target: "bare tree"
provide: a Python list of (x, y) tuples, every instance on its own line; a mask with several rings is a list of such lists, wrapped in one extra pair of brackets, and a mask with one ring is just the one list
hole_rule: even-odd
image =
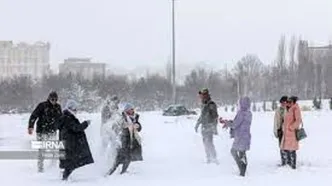
[(264, 66), (263, 64), (258, 57), (258, 56), (250, 54), (243, 57), (237, 64), (234, 70), (235, 75), (237, 76), (238, 82), (239, 92), (239, 96), (243, 96), (246, 95), (258, 100), (261, 95), (257, 94), (257, 90), (261, 89), (261, 85), (256, 82), (261, 82), (261, 76), (263, 72), (263, 68)]
[(289, 90), (288, 94), (297, 94), (297, 87), (293, 85), (296, 84), (297, 80), (297, 73), (296, 75), (297, 69), (297, 64), (295, 60), (296, 44), (296, 37), (294, 36), (292, 36), (289, 47), (289, 73), (288, 80), (287, 85), (288, 83), (287, 89)]

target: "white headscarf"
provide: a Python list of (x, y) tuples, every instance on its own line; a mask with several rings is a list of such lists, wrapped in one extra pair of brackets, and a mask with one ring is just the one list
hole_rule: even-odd
[(78, 104), (75, 100), (69, 99), (66, 104), (65, 109), (66, 110), (67, 110), (73, 114), (74, 115), (75, 115), (75, 111), (76, 112), (78, 108)]

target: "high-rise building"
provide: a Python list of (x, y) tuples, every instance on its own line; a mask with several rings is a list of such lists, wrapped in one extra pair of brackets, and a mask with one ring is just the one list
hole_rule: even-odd
[(315, 69), (311, 69), (315, 71), (315, 80), (316, 78), (315, 84), (319, 84), (317, 89), (322, 91), (317, 91), (322, 93), (320, 93), (320, 94), (326, 97), (327, 96), (332, 97), (332, 49), (332, 45), (329, 45), (325, 46), (317, 46), (309, 47), (309, 53), (313, 62)]
[(70, 74), (75, 75), (79, 75), (84, 78), (88, 80), (92, 80), (94, 76), (105, 77), (106, 68), (106, 64), (104, 63), (96, 63), (92, 62), (90, 58), (69, 58), (64, 60), (64, 63), (60, 64), (59, 67), (59, 73), (62, 75), (68, 75)]
[(49, 60), (50, 52), (50, 43), (38, 42), (32, 44), (24, 43), (20, 43), (14, 44), (13, 41), (0, 41), (0, 79), (4, 79), (13, 78), (19, 76), (29, 76), (33, 79), (39, 79), (48, 74), (50, 70)]

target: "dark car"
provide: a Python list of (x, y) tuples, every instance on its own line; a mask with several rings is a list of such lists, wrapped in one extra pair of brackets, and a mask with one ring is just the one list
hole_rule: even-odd
[(174, 116), (191, 115), (196, 115), (198, 114), (194, 111), (189, 111), (185, 106), (181, 105), (171, 105), (165, 109), (163, 113), (163, 116)]

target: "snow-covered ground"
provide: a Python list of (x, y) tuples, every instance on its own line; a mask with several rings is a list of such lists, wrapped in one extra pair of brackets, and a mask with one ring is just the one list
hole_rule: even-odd
[[(36, 186), (43, 185), (47, 186), (66, 185), (80, 186), (89, 185), (127, 186), (132, 185), (141, 186), (152, 185), (159, 186), (210, 185), (250, 185), (254, 186), (265, 185), (289, 186), (302, 185), (331, 186), (332, 182), (332, 151), (331, 146), (332, 112), (323, 111), (321, 112), (303, 112), (304, 124), (308, 134), (308, 138), (301, 142), (301, 148), (298, 154), (299, 165), (297, 170), (292, 170), (288, 168), (280, 168), (276, 166), (279, 162), (279, 150), (277, 146), (277, 141), (272, 135), (273, 112), (264, 113), (260, 112), (254, 113), (252, 128), (252, 147), (248, 154), (249, 165), (247, 177), (240, 178), (234, 162), (230, 154), (230, 149), (232, 141), (229, 137), (228, 132), (219, 129), (219, 134), (215, 139), (220, 165), (208, 165), (204, 163), (204, 152), (200, 135), (195, 133), (193, 128), (197, 116), (183, 117), (163, 117), (160, 112), (141, 113), (141, 122), (143, 126), (142, 134), (144, 146), (144, 161), (131, 164), (128, 174), (124, 175), (115, 174), (109, 177), (102, 177), (107, 166), (99, 155), (99, 134), (100, 118), (99, 114), (88, 114), (80, 115), (79, 119), (93, 119), (92, 125), (87, 129), (87, 135), (96, 163), (79, 169), (73, 173), (71, 181), (65, 183), (60, 180), (61, 177), (57, 166), (48, 169), (42, 174), (37, 174), (36, 160), (0, 160), (0, 176), (1, 185), (7, 186)], [(29, 140), (35, 138), (26, 134), (28, 115), (0, 115), (0, 150), (29, 149)], [(219, 113), (225, 118), (233, 118), (235, 113)]]

